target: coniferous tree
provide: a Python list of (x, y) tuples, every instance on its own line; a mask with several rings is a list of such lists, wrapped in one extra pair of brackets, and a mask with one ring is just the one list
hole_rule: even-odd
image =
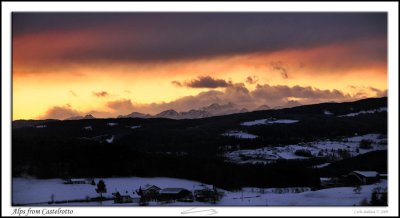
[(96, 192), (99, 193), (100, 193), (100, 197), (102, 198), (102, 193), (106, 193), (107, 191), (106, 186), (103, 180), (100, 180), (97, 185)]

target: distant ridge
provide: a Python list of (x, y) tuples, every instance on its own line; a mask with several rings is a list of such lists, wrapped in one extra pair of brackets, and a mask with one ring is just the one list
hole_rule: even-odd
[(192, 109), (188, 111), (182, 112), (178, 112), (172, 109), (166, 110), (154, 115), (145, 114), (137, 112), (132, 112), (131, 114), (118, 116), (118, 118), (158, 118), (181, 119), (194, 119), (210, 117), (215, 116), (225, 115), (239, 113), (244, 113), (250, 111), (245, 108), (238, 108), (234, 103), (230, 102), (226, 104), (221, 104), (215, 103), (208, 105), (210, 106), (203, 107), (196, 109)]
[(93, 115), (89, 114), (88, 114), (84, 116), (76, 116), (65, 119), (66, 120), (74, 120), (89, 119), (96, 119)]

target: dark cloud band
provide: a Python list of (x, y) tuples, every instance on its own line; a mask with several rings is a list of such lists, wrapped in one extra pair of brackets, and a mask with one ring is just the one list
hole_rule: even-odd
[(265, 51), (275, 51), (290, 48), (307, 48), (346, 41), (355, 41), (367, 37), (379, 37), (386, 38), (387, 32), (387, 13), (382, 13), (13, 13), (13, 37), (39, 33), (55, 32), (60, 33), (73, 33), (89, 29), (91, 32), (88, 37), (90, 45), (84, 41), (75, 49), (61, 54), (52, 54), (52, 58), (75, 62), (100, 61), (108, 60), (113, 61), (163, 61), (192, 58), (197, 58)]

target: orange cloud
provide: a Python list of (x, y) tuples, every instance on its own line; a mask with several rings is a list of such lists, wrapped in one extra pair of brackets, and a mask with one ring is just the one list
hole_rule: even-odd
[(123, 100), (119, 100), (108, 102), (107, 105), (108, 107), (113, 109), (116, 110), (127, 109), (129, 110), (133, 108), (133, 104), (132, 104), (131, 100), (127, 99), (121, 99)]
[(93, 95), (97, 97), (105, 97), (109, 95), (109, 93), (105, 91), (102, 91), (98, 92), (93, 92)]
[(256, 76), (248, 76), (246, 79), (246, 83), (251, 84), (256, 84), (258, 81), (258, 77)]
[(233, 82), (229, 81), (228, 82), (222, 79), (217, 79), (213, 78), (210, 76), (200, 76), (196, 79), (192, 79), (191, 81), (186, 81), (183, 83), (182, 83), (178, 81), (172, 81), (171, 83), (175, 85), (180, 87), (184, 86), (192, 88), (209, 88), (213, 89), (214, 88), (218, 88), (227, 87), (232, 85), (232, 83)]
[(55, 106), (53, 107), (48, 109), (43, 115), (38, 117), (38, 119), (65, 119), (76, 116), (80, 116), (81, 114), (80, 112), (67, 106)]

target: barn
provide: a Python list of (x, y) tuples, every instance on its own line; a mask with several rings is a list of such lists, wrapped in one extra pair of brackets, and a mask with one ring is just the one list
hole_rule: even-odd
[(146, 185), (142, 188), (142, 191), (145, 196), (146, 195), (158, 195), (160, 190), (162, 189), (154, 185), (150, 185), (148, 184)]
[(201, 187), (195, 190), (194, 191), (194, 196), (196, 200), (196, 201), (209, 202), (214, 202), (214, 203), (219, 200), (220, 196), (220, 193), (212, 186), (201, 185)]
[(131, 203), (133, 202), (133, 198), (131, 196), (127, 195), (120, 195), (115, 198), (114, 199), (114, 203)]
[(137, 191), (136, 189), (136, 192), (142, 199), (146, 201), (157, 200), (160, 192), (161, 188), (158, 187), (154, 185), (150, 185), (148, 184), (143, 187), (144, 188), (140, 187)]
[(95, 181), (92, 179), (85, 179), (73, 178), (69, 178), (71, 179), (66, 179), (64, 180), (64, 184), (91, 184)]
[(193, 201), (193, 196), (192, 192), (186, 189), (182, 188), (163, 188), (159, 193), (159, 199), (163, 201), (169, 201), (173, 200), (182, 201), (189, 201), (189, 202)]
[(380, 180), (380, 176), (378, 172), (374, 171), (354, 171), (348, 174), (348, 179), (357, 184), (371, 184), (379, 181)]

